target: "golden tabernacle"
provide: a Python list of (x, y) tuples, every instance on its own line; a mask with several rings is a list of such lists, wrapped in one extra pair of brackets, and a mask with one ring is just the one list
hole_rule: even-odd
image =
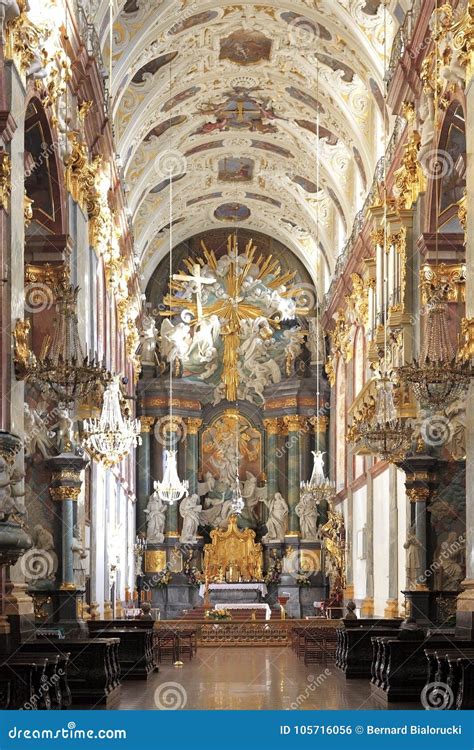
[(238, 516), (231, 515), (227, 529), (216, 529), (211, 532), (211, 544), (206, 545), (204, 549), (204, 570), (206, 578), (211, 582), (217, 581), (221, 582), (258, 581), (262, 580), (263, 553), (261, 544), (255, 542), (255, 533), (252, 529), (240, 530), (237, 525)]

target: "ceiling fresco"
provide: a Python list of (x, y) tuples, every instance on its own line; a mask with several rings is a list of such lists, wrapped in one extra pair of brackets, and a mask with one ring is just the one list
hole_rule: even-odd
[[(144, 287), (168, 249), (169, 201), (169, 165), (173, 164), (173, 215), (181, 219), (172, 233), (177, 244), (196, 233), (233, 221), (279, 240), (305, 265), (314, 280), (325, 288), (331, 279), (337, 257), (363, 203), (382, 147), (383, 119), (391, 128), (391, 114), (384, 111), (384, 23), (382, 2), (362, 0), (300, 0), (265, 3), (196, 0), (113, 0), (114, 12), (111, 91), (117, 147), (129, 189), (129, 203)], [(100, 31), (104, 60), (110, 60), (109, 0), (95, 0), (95, 24)], [(399, 24), (389, 13), (386, 22), (388, 49)], [(316, 164), (317, 147), (320, 155), (320, 169)]]

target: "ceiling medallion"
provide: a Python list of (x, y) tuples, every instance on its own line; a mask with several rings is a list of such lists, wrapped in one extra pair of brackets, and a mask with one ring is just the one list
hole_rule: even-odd
[(239, 89), (244, 89), (248, 90), (258, 87), (259, 83), (257, 79), (251, 76), (236, 76), (230, 80), (230, 85), (234, 90)]

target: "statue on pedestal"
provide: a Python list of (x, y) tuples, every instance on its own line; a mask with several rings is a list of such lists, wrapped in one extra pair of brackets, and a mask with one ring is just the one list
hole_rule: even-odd
[(196, 537), (201, 515), (202, 507), (199, 503), (199, 497), (196, 493), (183, 498), (178, 509), (183, 520), (183, 524), (180, 538), (180, 542), (194, 544), (196, 541)]
[(147, 507), (144, 512), (147, 514), (147, 527), (146, 538), (149, 543), (154, 544), (161, 544), (164, 540), (164, 530), (166, 519), (166, 508), (157, 491), (158, 484), (155, 480), (154, 485), (154, 492), (150, 497)]
[(74, 528), (73, 539), (71, 547), (71, 550), (73, 554), (73, 563), (74, 581), (76, 588), (81, 590), (85, 589), (86, 575), (86, 568), (85, 559), (88, 557), (83, 545), (82, 534), (77, 524)]
[(300, 501), (295, 507), (295, 511), (300, 520), (300, 526), (302, 539), (313, 541), (317, 539), (317, 532), (318, 510), (316, 505), (310, 493), (308, 492), (303, 492), (301, 496)]
[(269, 511), (269, 516), (266, 522), (267, 529), (267, 533), (262, 540), (263, 542), (278, 541), (284, 541), (287, 526), (288, 512), (288, 506), (286, 501), (278, 491), (272, 500), (262, 498), (262, 502), (266, 505)]
[(25, 492), (17, 487), (21, 484), (25, 475), (21, 473), (18, 469), (12, 468), (2, 456), (0, 456), (0, 520), (5, 521), (12, 521), (24, 525), (26, 518), (26, 511), (23, 505), (19, 504), (18, 500), (24, 497)]
[(415, 527), (413, 526), (410, 531), (404, 546), (407, 551), (406, 565), (407, 583), (407, 590), (415, 590), (420, 579), (422, 563), (421, 556), (422, 543), (418, 539), (416, 536)]

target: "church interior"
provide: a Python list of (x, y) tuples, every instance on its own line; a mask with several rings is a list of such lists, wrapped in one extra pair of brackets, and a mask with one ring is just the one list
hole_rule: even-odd
[(474, 103), (474, 0), (240, 0), (0, 0), (0, 709), (400, 709), (474, 709), (474, 130), (468, 110)]

